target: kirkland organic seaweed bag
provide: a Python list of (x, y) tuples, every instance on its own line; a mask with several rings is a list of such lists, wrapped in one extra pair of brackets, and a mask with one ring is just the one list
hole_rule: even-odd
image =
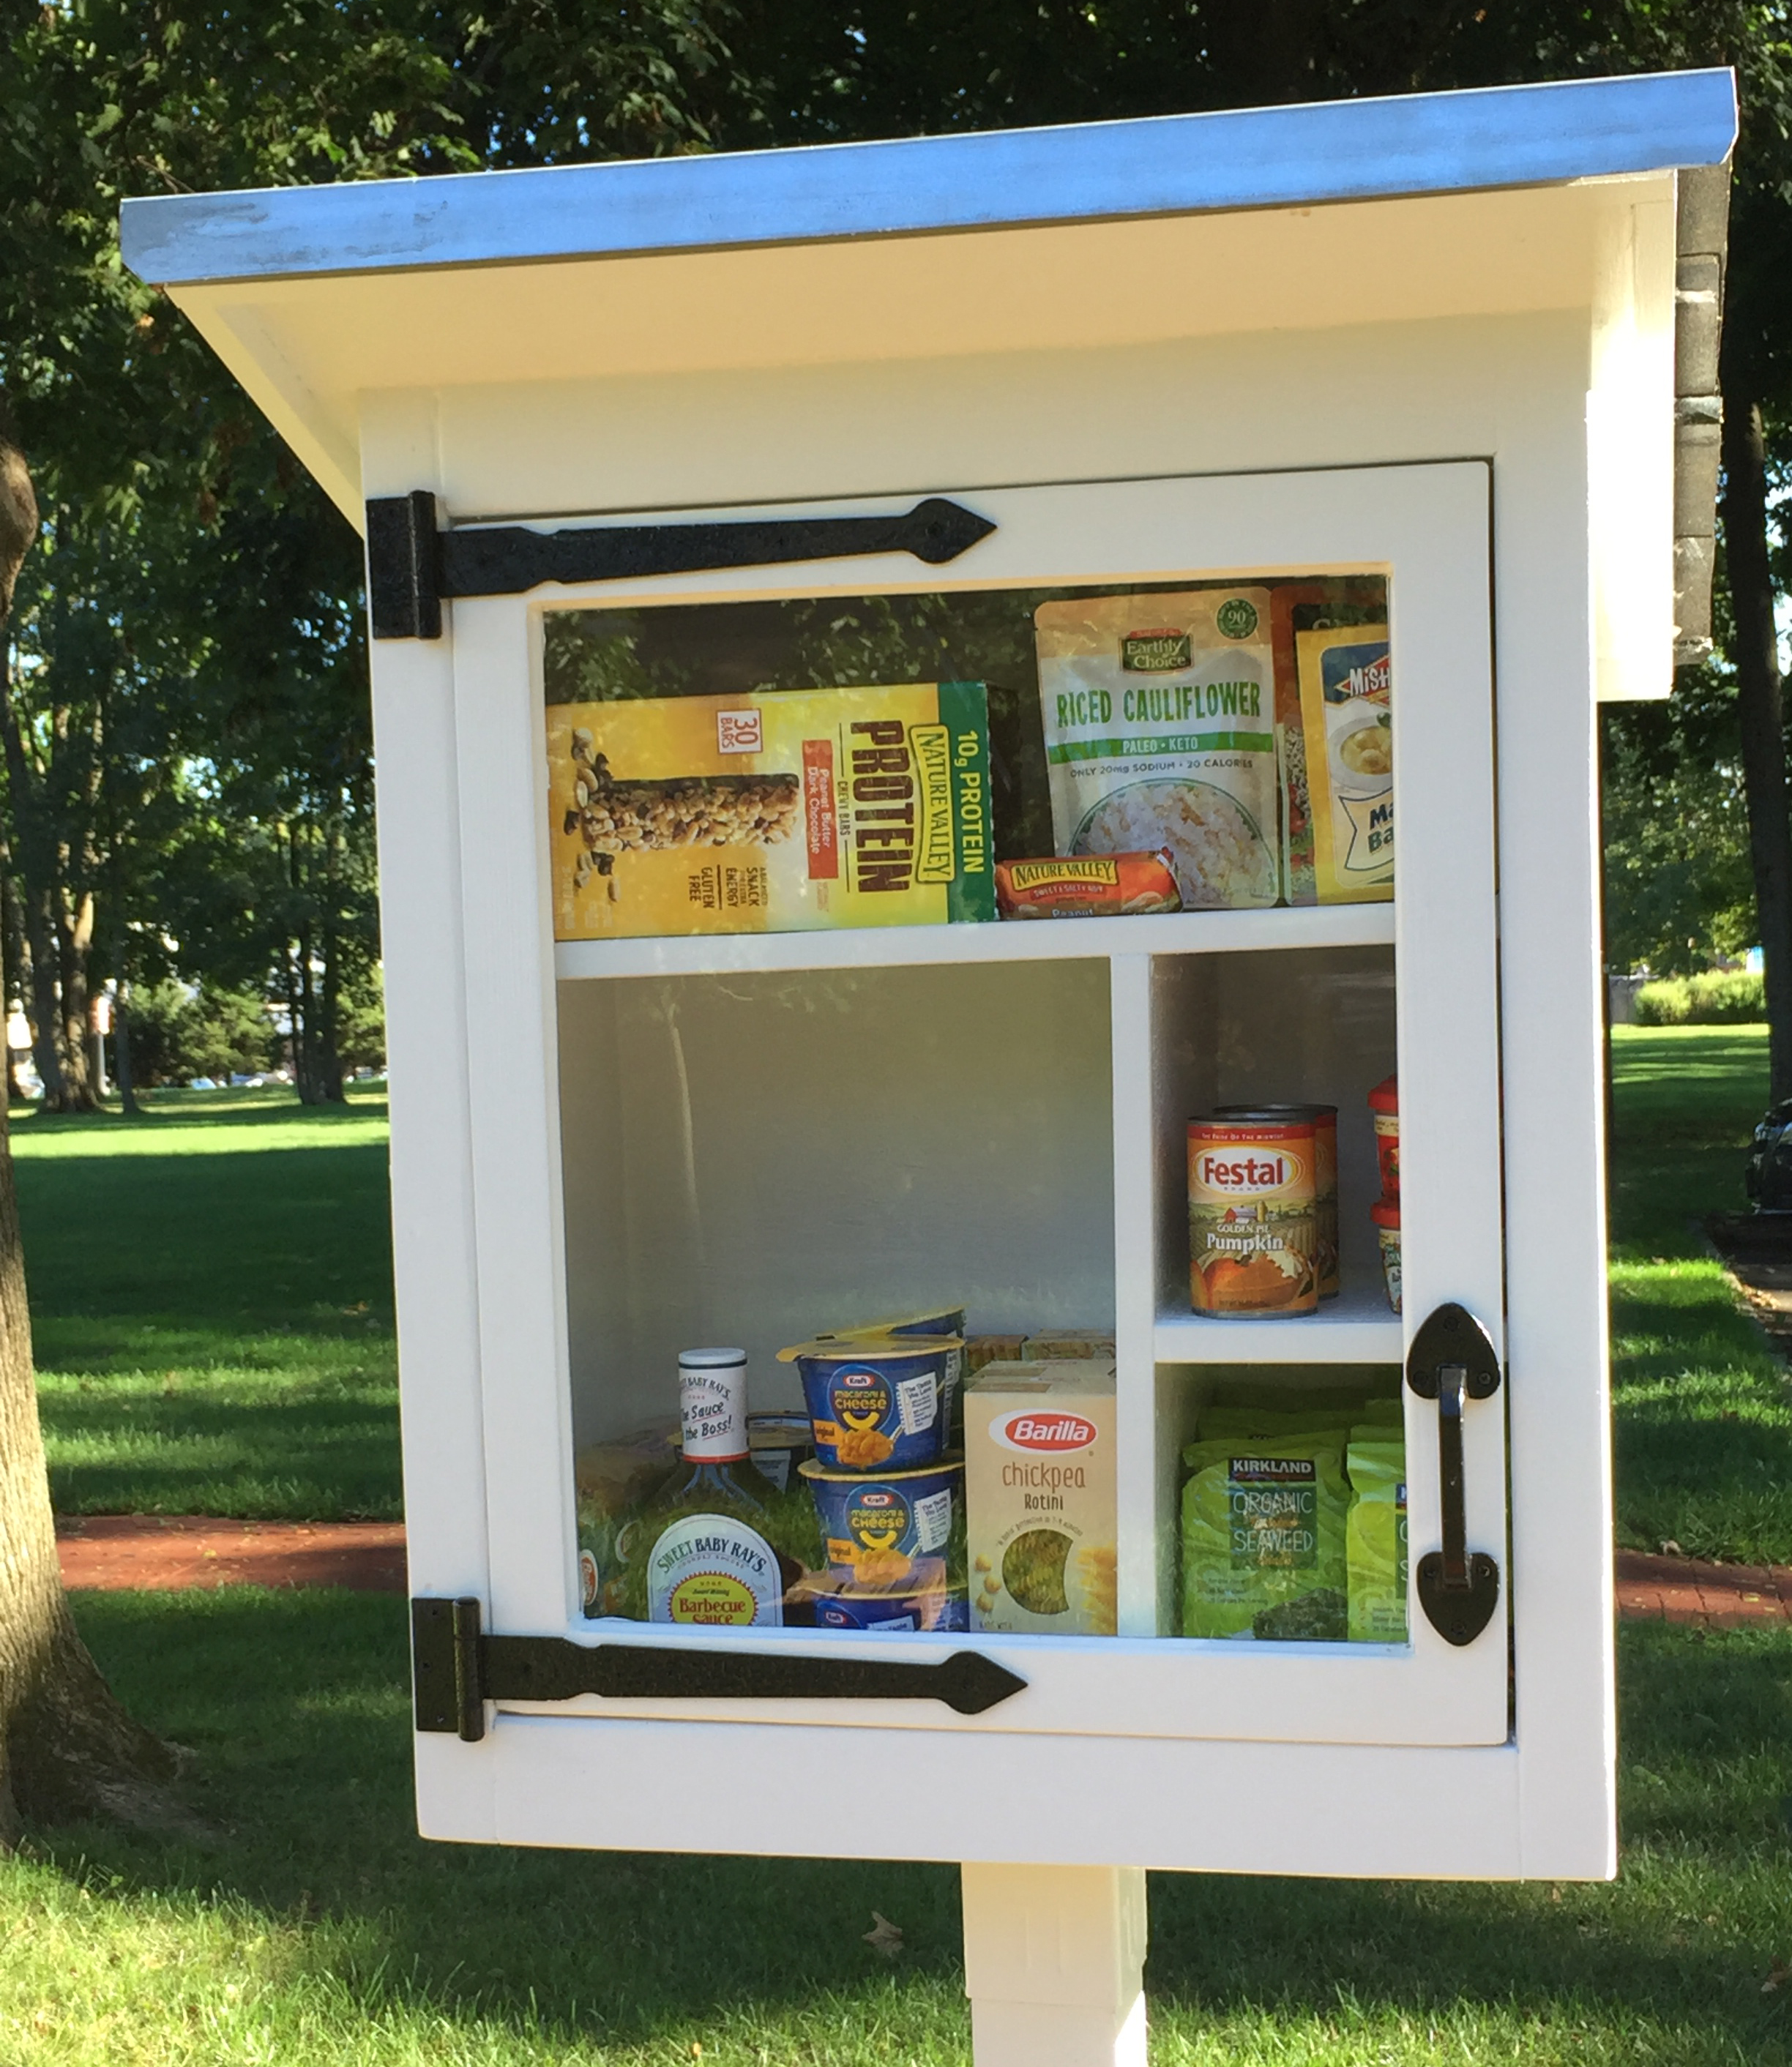
[(1345, 1522), (1349, 1496), (1343, 1469), (1346, 1431), (1343, 1428), (1258, 1440), (1241, 1433), (1193, 1444), (1183, 1454), (1191, 1473), (1183, 1492), (1183, 1634), (1186, 1636), (1345, 1641), (1347, 1631)]
[(1266, 906), (1277, 903), (1280, 887), (1279, 794), (1269, 591), (1219, 588), (1193, 592), (1071, 599), (1041, 604), (1034, 614), (1041, 697), (1056, 849), (1061, 855), (1169, 851), (1185, 908)]
[(1360, 1426), (1352, 1431), (1347, 1452), (1348, 1476), (1354, 1492), (1346, 1528), (1349, 1638), (1357, 1642), (1404, 1643), (1408, 1636), (1408, 1525), (1404, 1444), (1379, 1426)]

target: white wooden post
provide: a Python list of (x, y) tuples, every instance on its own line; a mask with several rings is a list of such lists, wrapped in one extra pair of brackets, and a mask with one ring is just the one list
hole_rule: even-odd
[(1146, 2067), (1146, 2016), (1142, 1973), (1147, 1939), (1146, 1876), (1142, 1870), (1123, 1867), (1016, 1866), (965, 1862), (961, 1868), (966, 1993), (971, 2000), (975, 2067)]

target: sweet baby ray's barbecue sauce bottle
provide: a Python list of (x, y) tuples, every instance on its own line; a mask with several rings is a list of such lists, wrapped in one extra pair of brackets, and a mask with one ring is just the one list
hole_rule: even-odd
[(799, 1570), (793, 1560), (787, 1573), (772, 1540), (779, 1502), (775, 1490), (751, 1465), (746, 1420), (746, 1354), (742, 1349), (717, 1347), (685, 1350), (679, 1357), (681, 1449), (687, 1471), (676, 1475), (644, 1518), (642, 1533), (652, 1546), (631, 1573), (632, 1584), (624, 1613), (649, 1621), (727, 1626), (781, 1626), (786, 1583)]

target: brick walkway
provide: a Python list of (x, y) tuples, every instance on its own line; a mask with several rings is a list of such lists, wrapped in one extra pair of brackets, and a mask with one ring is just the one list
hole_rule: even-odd
[(278, 1588), (325, 1586), (402, 1594), (407, 1590), (403, 1523), (298, 1523), (236, 1521), (200, 1517), (96, 1516), (58, 1518), (58, 1547), (64, 1585), (71, 1590), (205, 1588), (242, 1585)]
[(1627, 1618), (1662, 1620), (1718, 1628), (1732, 1628), (1792, 1620), (1792, 1566), (1753, 1567), (1705, 1563), (1682, 1558), (1619, 1550), (1617, 1557), (1617, 1598), (1620, 1614)]
[[(185, 1588), (245, 1585), (272, 1587), (327, 1586), (401, 1594), (407, 1589), (402, 1523), (320, 1523), (237, 1522), (208, 1518), (112, 1516), (63, 1518), (57, 1524), (63, 1582), (71, 1590)], [(1617, 1556), (1617, 1598), (1622, 1616), (1725, 1628), (1792, 1620), (1792, 1567), (1754, 1568), (1700, 1563), (1687, 1559), (1620, 1551)]]

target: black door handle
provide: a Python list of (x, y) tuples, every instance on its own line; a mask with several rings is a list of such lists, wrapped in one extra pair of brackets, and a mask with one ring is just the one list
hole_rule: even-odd
[(1477, 1319), (1459, 1304), (1449, 1303), (1436, 1309), (1419, 1328), (1407, 1362), (1407, 1382), (1416, 1395), (1437, 1403), (1442, 1549), (1420, 1559), (1415, 1578), (1420, 1603), (1432, 1626), (1453, 1646), (1466, 1646), (1479, 1636), (1493, 1617), (1500, 1597), (1500, 1568), (1492, 1555), (1468, 1550), (1463, 1424), (1466, 1402), (1491, 1398), (1501, 1383), (1499, 1361), (1490, 1339)]

